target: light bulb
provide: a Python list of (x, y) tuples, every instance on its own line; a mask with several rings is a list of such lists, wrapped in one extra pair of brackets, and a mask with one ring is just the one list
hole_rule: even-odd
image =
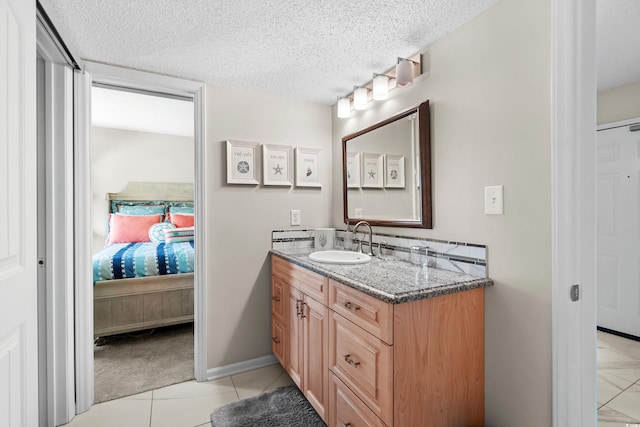
[(374, 74), (373, 83), (373, 92), (372, 96), (374, 100), (384, 100), (388, 98), (389, 78), (385, 75), (378, 74)]
[(353, 107), (357, 110), (362, 110), (367, 108), (368, 98), (368, 91), (366, 87), (356, 87), (354, 91), (354, 102)]
[(396, 68), (396, 87), (410, 87), (413, 83), (413, 64), (410, 60), (402, 58), (398, 58), (398, 62)]
[(341, 97), (338, 99), (337, 114), (338, 118), (346, 118), (350, 117), (350, 113), (351, 107), (349, 98)]

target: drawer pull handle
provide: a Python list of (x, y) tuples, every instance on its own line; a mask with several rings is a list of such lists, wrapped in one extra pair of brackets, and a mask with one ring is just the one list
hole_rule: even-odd
[(348, 301), (344, 303), (344, 307), (348, 309), (349, 310), (354, 311), (354, 312), (360, 309), (361, 307), (357, 305), (352, 304), (350, 301)]
[(280, 344), (281, 341), (280, 340), (278, 337), (272, 337), (272, 341), (277, 344)]
[(360, 362), (357, 362), (352, 359), (350, 354), (348, 354), (344, 356), (344, 360), (349, 364), (355, 367), (358, 367), (360, 364)]
[(273, 301), (280, 302), (280, 300), (281, 300), (279, 296), (273, 296), (272, 299)]
[(308, 305), (304, 302), (301, 302), (300, 309), (300, 315), (301, 319), (303, 319), (307, 317), (305, 313), (305, 306)]
[(350, 427), (352, 425), (349, 421), (348, 423), (344, 423), (343, 422), (342, 427)]
[(302, 302), (302, 300), (297, 299), (296, 302), (296, 311), (297, 317), (300, 317), (301, 315), (301, 308), (300, 306)]

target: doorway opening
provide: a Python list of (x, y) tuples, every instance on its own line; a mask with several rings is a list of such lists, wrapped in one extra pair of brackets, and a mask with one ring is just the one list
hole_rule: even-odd
[(598, 419), (600, 423), (618, 423), (631, 425), (640, 423), (640, 346), (640, 289), (638, 285), (640, 279), (638, 254), (640, 249), (639, 223), (640, 215), (639, 171), (640, 145), (640, 118), (604, 124), (598, 127), (597, 138), (597, 177), (598, 181), (597, 202), (597, 270), (598, 380)]
[(145, 93), (94, 83), (91, 92), (91, 188), (92, 246), (93, 262), (94, 404), (193, 379), (194, 375), (194, 342), (193, 338), (194, 306), (194, 192), (195, 172), (194, 149), (194, 108), (192, 99), (153, 93)]

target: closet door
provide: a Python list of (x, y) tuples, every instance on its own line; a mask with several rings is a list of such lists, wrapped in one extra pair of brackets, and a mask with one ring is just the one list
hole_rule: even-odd
[(640, 130), (632, 132), (633, 126), (623, 126), (599, 131), (597, 135), (598, 152), (597, 225), (597, 282), (598, 326), (640, 337), (640, 224), (639, 208)]
[(36, 80), (36, 18), (35, 1), (13, 0), (0, 0), (0, 124), (0, 235), (0, 426), (38, 426), (37, 274), (37, 199)]

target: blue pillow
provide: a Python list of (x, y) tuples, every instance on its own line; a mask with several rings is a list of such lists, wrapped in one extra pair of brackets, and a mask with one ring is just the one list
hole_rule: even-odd
[(117, 213), (125, 215), (131, 215), (135, 216), (142, 215), (165, 215), (164, 206), (160, 205), (120, 205)]
[(169, 213), (184, 214), (194, 214), (194, 207), (192, 206), (170, 206), (169, 211), (171, 212)]
[(168, 229), (172, 229), (176, 228), (172, 223), (166, 222), (158, 223), (152, 225), (149, 229), (149, 237), (150, 241), (156, 243), (160, 243), (165, 241), (166, 237), (164, 230)]

